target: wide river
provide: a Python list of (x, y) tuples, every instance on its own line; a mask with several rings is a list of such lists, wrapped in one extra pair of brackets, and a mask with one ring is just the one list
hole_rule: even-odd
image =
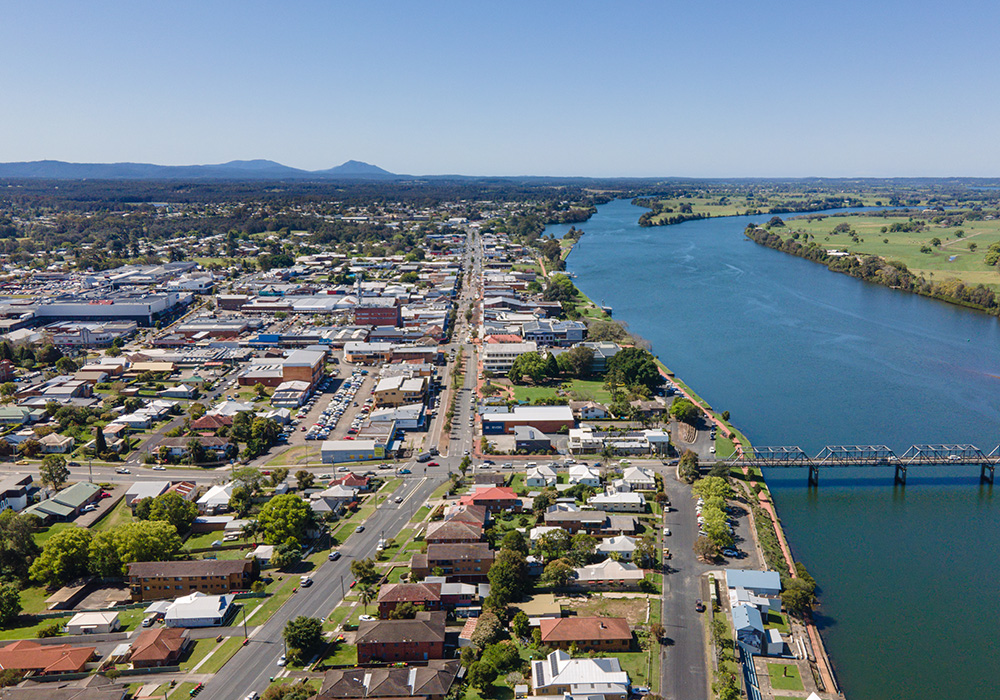
[[(770, 216), (708, 219), (667, 227), (639, 228), (640, 209), (623, 200), (603, 205), (589, 221), (577, 226), (586, 232), (567, 260), (578, 286), (595, 301), (612, 306), (614, 316), (653, 344), (653, 352), (717, 410), (730, 410), (733, 421), (755, 445), (798, 445), (813, 456), (826, 445), (885, 444), (901, 453), (912, 444), (971, 443), (989, 453), (1000, 441), (1000, 323), (988, 315), (869, 284), (745, 240), (742, 232), (748, 222), (765, 222)], [(819, 489), (808, 489), (803, 470), (769, 470), (766, 475), (797, 560), (804, 562), (821, 586), (817, 619), (849, 700), (996, 698), (1000, 693), (1000, 657), (992, 646), (1000, 628), (1000, 487), (979, 486), (978, 471), (970, 467), (914, 468), (905, 488), (893, 487), (891, 470), (822, 470)], [(570, 227), (556, 224), (545, 230), (560, 238)]]

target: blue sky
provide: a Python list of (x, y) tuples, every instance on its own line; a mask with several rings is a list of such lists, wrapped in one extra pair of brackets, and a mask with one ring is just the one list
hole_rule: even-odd
[(47, 2), (8, 3), (0, 27), (0, 161), (54, 159), (81, 162), (211, 163), (263, 157), (306, 169), (321, 169), (357, 158), (402, 174), (637, 176), (1000, 176), (998, 3), (862, 2), (587, 2), (397, 2), (385, 0), (362, 2)]

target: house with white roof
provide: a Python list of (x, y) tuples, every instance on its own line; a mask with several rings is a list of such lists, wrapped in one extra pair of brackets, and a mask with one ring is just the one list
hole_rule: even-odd
[(620, 489), (621, 490), (632, 492), (637, 491), (654, 491), (656, 487), (654, 474), (640, 467), (628, 467), (625, 469), (621, 480), (626, 488)]
[(595, 509), (610, 512), (630, 512), (641, 513), (645, 511), (646, 503), (644, 498), (641, 494), (635, 493), (626, 493), (616, 492), (596, 495), (588, 499), (588, 504)]
[(213, 513), (219, 511), (223, 511), (228, 509), (234, 486), (232, 482), (226, 484), (213, 486), (201, 497), (196, 502), (200, 513)]
[(572, 485), (581, 484), (597, 488), (601, 485), (600, 473), (595, 469), (586, 465), (579, 464), (569, 467), (569, 483)]
[(558, 480), (557, 472), (551, 466), (545, 465), (532, 467), (528, 469), (524, 485), (528, 488), (545, 488), (551, 486), (555, 486)]
[(608, 559), (601, 563), (574, 569), (574, 580), (570, 582), (574, 587), (592, 590), (611, 590), (636, 589), (645, 576), (645, 571), (634, 564), (626, 562), (618, 562), (612, 559)]
[(634, 552), (636, 548), (636, 540), (630, 536), (621, 535), (614, 537), (602, 539), (598, 545), (596, 551), (607, 556), (617, 554), (622, 560), (631, 561)]
[(87, 611), (78, 613), (72, 617), (66, 625), (66, 632), (70, 635), (97, 634), (116, 632), (120, 627), (119, 613), (112, 611)]
[(174, 601), (167, 609), (164, 619), (166, 627), (199, 627), (222, 626), (232, 612), (235, 598), (233, 594), (219, 595), (209, 595), (196, 591)]
[(552, 651), (544, 660), (536, 660), (531, 663), (532, 686), (536, 695), (603, 695), (606, 700), (626, 700), (629, 694), (630, 682), (627, 672), (623, 671), (617, 658), (573, 658), (563, 650)]

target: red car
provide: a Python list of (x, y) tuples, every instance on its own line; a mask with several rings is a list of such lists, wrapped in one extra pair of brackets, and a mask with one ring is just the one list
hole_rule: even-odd
[(427, 465), (427, 466), (432, 467), (436, 467), (440, 466), (439, 463), (435, 462), (429, 462)]
[(112, 496), (110, 493), (106, 492), (101, 492), (99, 497), (102, 499), (107, 498), (111, 498)]

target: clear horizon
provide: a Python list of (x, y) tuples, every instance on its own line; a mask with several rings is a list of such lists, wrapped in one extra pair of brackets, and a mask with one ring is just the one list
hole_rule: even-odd
[(286, 5), (183, 2), (154, 7), (112, 0), (82, 5), (61, 1), (12, 5), (0, 30), (0, 57), (8, 68), (0, 77), (6, 103), (1, 162), (52, 160), (82, 163), (214, 164), (260, 158), (307, 170), (321, 170), (355, 159), (398, 173), (428, 175), (592, 177), (792, 178), (811, 177), (997, 177), (1000, 152), (992, 116), (1000, 106), (992, 77), (1000, 52), (992, 35), (1000, 6), (978, 2), (945, 7), (924, 1), (790, 6), (770, 0), (750, 6), (670, 5), (643, 1), (623, 6), (592, 2), (508, 3), (500, 7), (451, 2), (420, 6), (389, 1), (372, 6), (311, 1)]

